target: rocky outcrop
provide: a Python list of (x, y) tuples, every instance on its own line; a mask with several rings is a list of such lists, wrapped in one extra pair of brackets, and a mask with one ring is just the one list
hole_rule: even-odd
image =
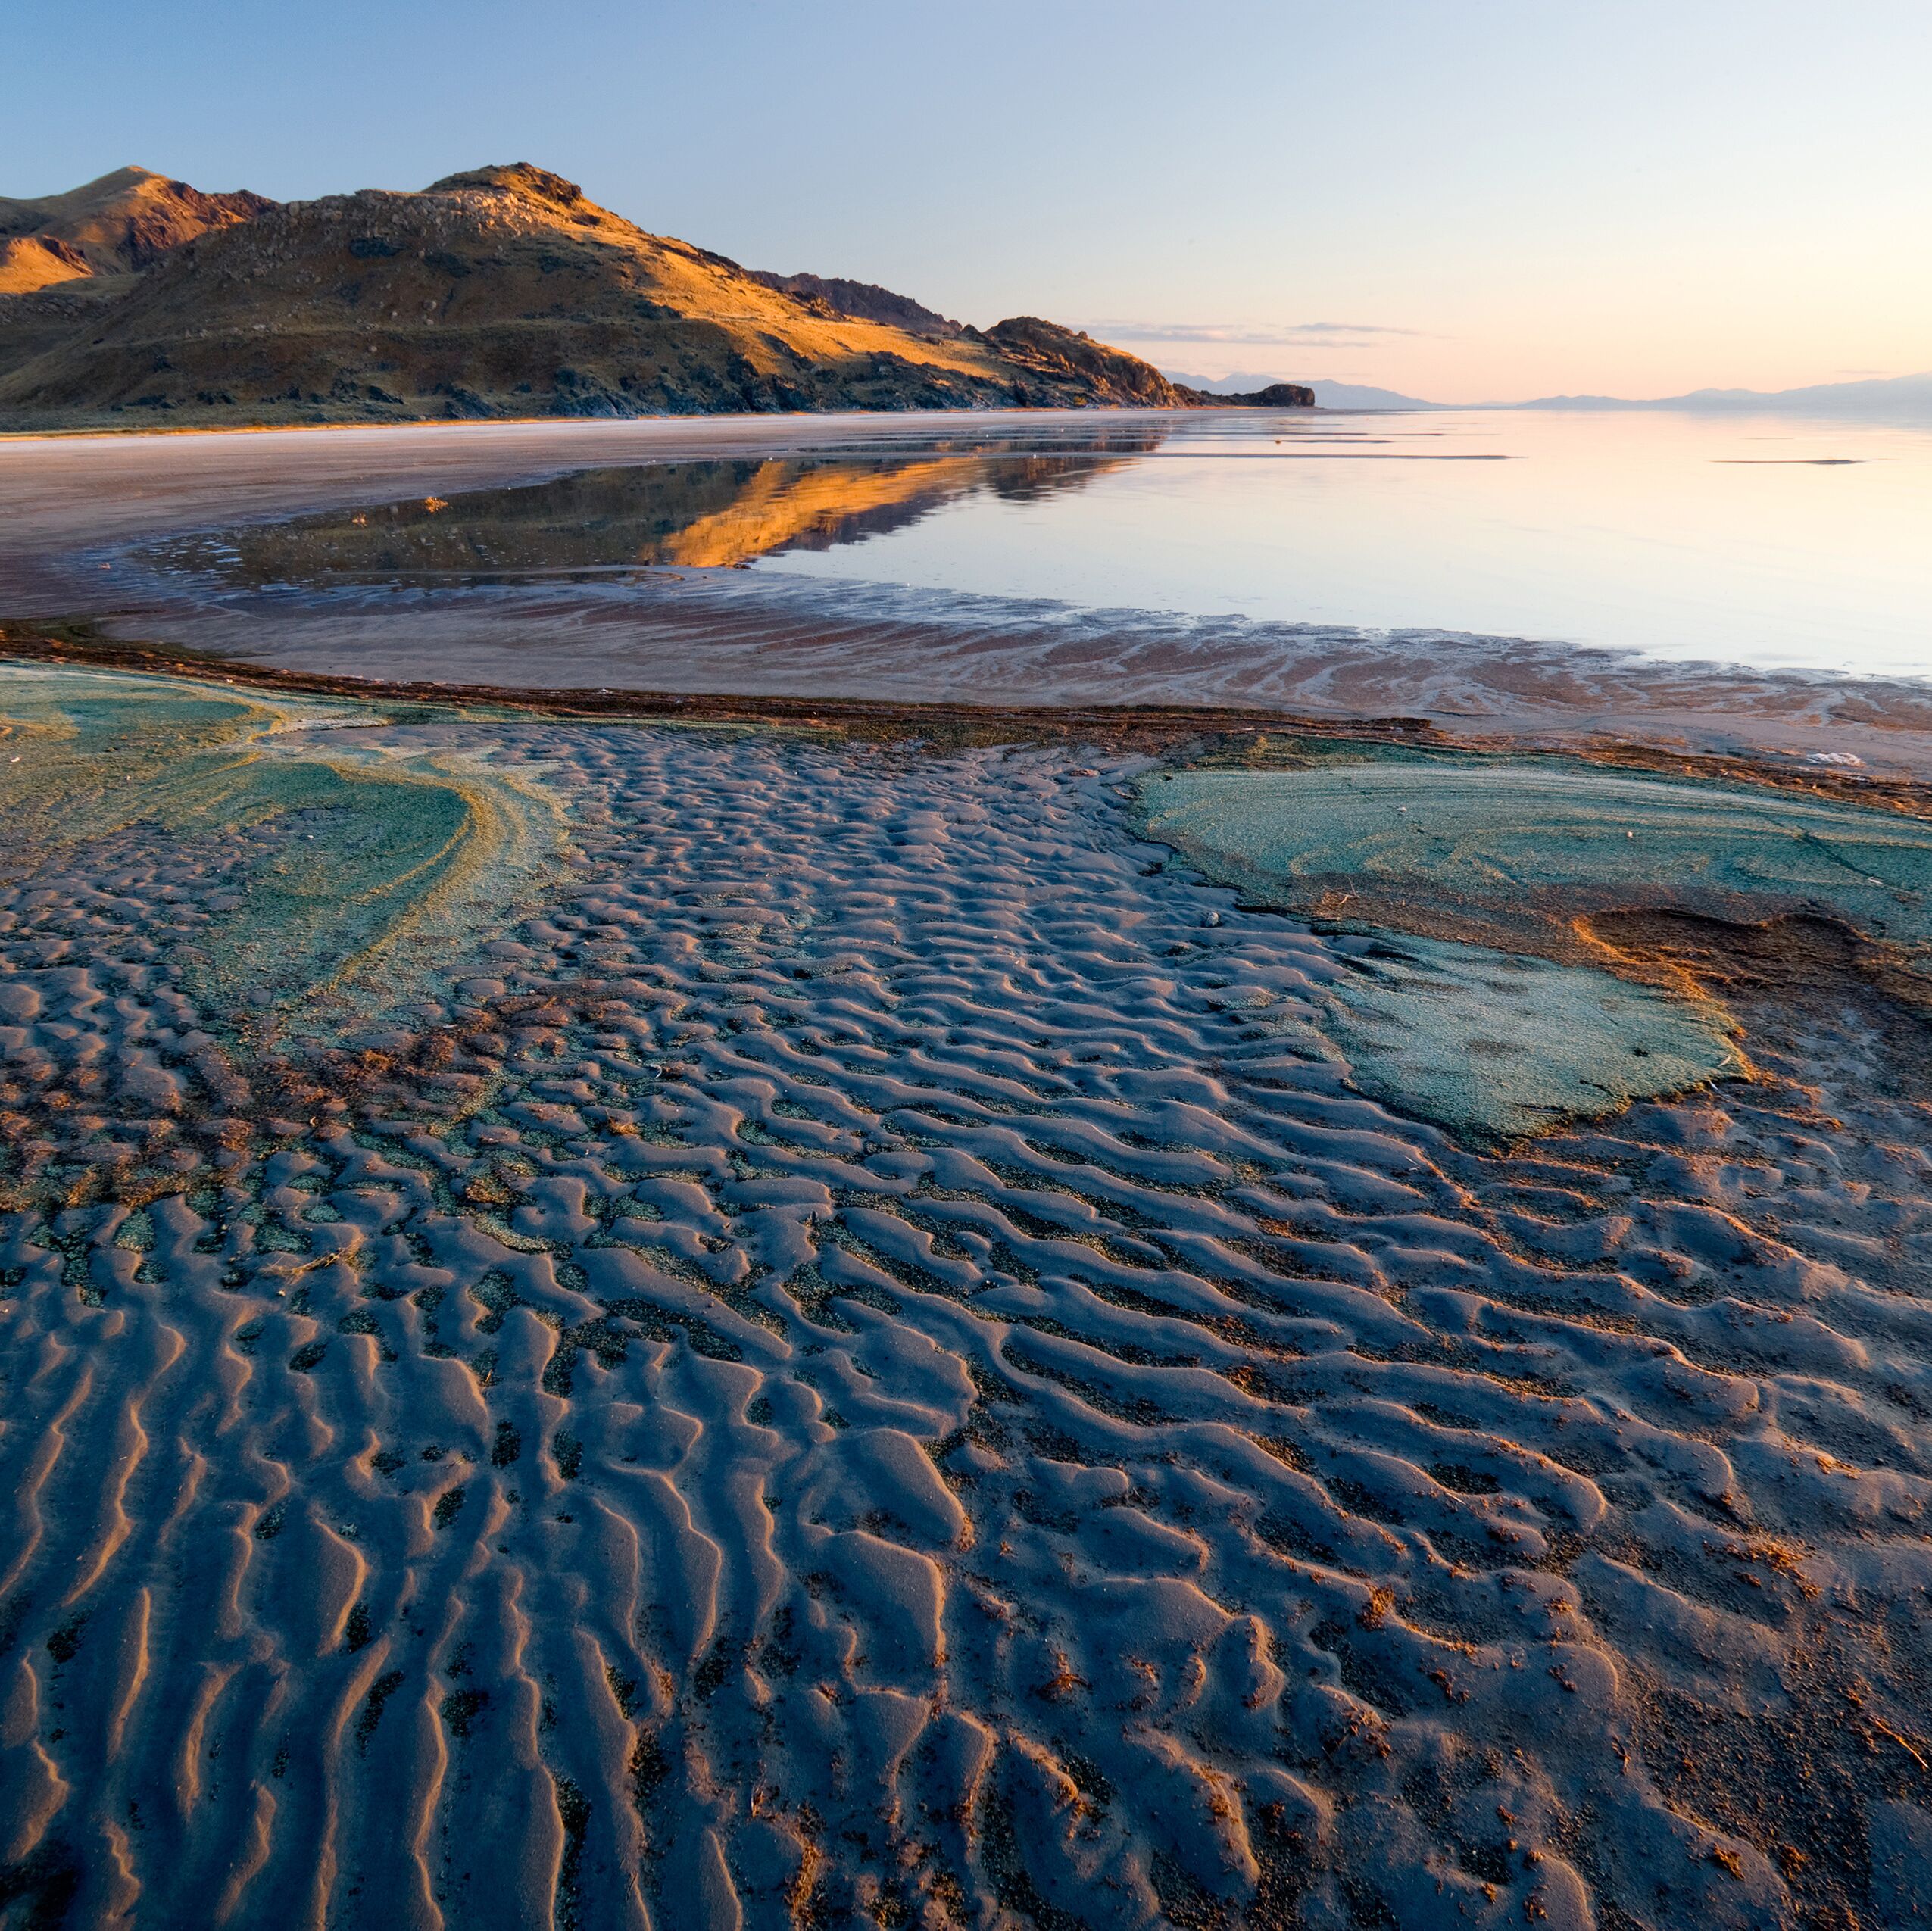
[(1118, 404), (1162, 407), (1180, 406), (1187, 398), (1150, 363), (1094, 340), (1086, 334), (1035, 317), (1022, 316), (1000, 323), (982, 335), (969, 329), (967, 338), (984, 342), (1044, 389), (1075, 385), (1090, 392), (1094, 400)]
[(1240, 394), (1223, 399), (1236, 405), (1270, 407), (1314, 407), (1315, 401), (1314, 391), (1308, 385), (1278, 382), (1257, 391)]
[(1312, 408), (1316, 405), (1313, 388), (1304, 385), (1277, 382), (1253, 392), (1224, 394), (1176, 384), (1177, 391), (1184, 401), (1194, 406), (1222, 407), (1239, 407)]
[(751, 270), (753, 278), (770, 287), (791, 295), (808, 305), (822, 304), (822, 312), (884, 323), (916, 335), (944, 338), (959, 336), (965, 326), (929, 308), (913, 299), (877, 285), (804, 273), (782, 276), (769, 271)]
[[(140, 173), (118, 200), (101, 184), (42, 203), (0, 203), (0, 209), (67, 207), (64, 243), (87, 257), (91, 273), (0, 298), (0, 426), (12, 429), (797, 410), (1108, 405), (1181, 406), (1194, 399), (1139, 359), (1037, 317), (1013, 318), (982, 333), (866, 285), (820, 281), (801, 294), (705, 249), (645, 231), (587, 199), (574, 182), (520, 163), (452, 174), (420, 192), (365, 192), (282, 205), (254, 196), (210, 196)], [(900, 303), (919, 328), (852, 312)]]

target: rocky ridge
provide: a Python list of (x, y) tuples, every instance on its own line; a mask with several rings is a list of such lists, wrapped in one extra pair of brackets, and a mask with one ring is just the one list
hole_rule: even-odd
[(485, 417), (1110, 405), (1178, 407), (1213, 401), (1178, 388), (1139, 359), (1037, 317), (938, 333), (853, 313), (835, 302), (946, 321), (891, 292), (816, 278), (798, 293), (706, 249), (641, 230), (549, 171), (523, 163), (451, 175), (418, 193), (370, 190), (281, 205), (255, 195), (204, 196), (138, 170), (123, 170), (141, 220), (45, 225), (105, 184), (38, 203), (0, 202), (0, 222), (39, 209), (43, 255), (71, 249), (89, 270), (0, 298), (0, 427), (179, 426)]
[(277, 204), (251, 192), (211, 195), (139, 167), (129, 166), (67, 192), (39, 198), (0, 198), (0, 294), (21, 293), (88, 278), (123, 276), (143, 270), (170, 250), (203, 233), (254, 218)]
[(965, 326), (929, 308), (913, 298), (878, 285), (803, 272), (785, 276), (766, 270), (752, 270), (753, 278), (770, 287), (794, 295), (809, 304), (822, 304), (823, 312), (887, 323), (915, 335), (954, 338), (964, 332)]

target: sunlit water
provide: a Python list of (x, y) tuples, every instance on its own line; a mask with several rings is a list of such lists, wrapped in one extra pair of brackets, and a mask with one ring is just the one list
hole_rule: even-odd
[(1080, 488), (1014, 499), (985, 491), (951, 498), (911, 523), (821, 551), (770, 557), (760, 567), (925, 587), (1058, 598), (1073, 602), (1377, 628), (1429, 627), (1623, 647), (1651, 655), (1897, 675), (1932, 674), (1932, 428), (1675, 415), (1473, 413), (1274, 420), (1247, 414), (1180, 420), (1157, 447), (1085, 476)]
[(618, 463), (521, 485), (313, 515), (177, 539), (151, 555), (166, 566), (267, 583), (396, 584), (432, 593), (470, 582), (724, 566), (975, 597), (1376, 630), (1428, 629), (1605, 647), (1660, 658), (1893, 677), (1932, 674), (1932, 427), (1688, 415), (1490, 412), (1337, 416), (1259, 411), (1144, 416), (1099, 413), (932, 431), (929, 421), (787, 456)]

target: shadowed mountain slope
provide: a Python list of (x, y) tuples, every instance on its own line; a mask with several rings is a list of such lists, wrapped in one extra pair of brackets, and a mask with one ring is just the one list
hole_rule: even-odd
[(212, 195), (138, 167), (129, 166), (68, 192), (33, 199), (0, 198), (0, 294), (23, 292), (84, 277), (124, 275), (145, 269), (168, 251), (207, 232), (251, 219), (277, 204), (250, 192)]
[(917, 335), (958, 336), (965, 326), (941, 314), (916, 301), (878, 285), (807, 273), (783, 275), (766, 270), (753, 270), (753, 278), (768, 286), (791, 295), (810, 304), (816, 301), (832, 314), (886, 323)]
[(998, 323), (982, 335), (968, 329), (966, 336), (985, 342), (1009, 363), (1026, 372), (1038, 382), (1090, 389), (1094, 399), (1121, 404), (1169, 406), (1194, 401), (1152, 366), (1123, 351), (1094, 341), (1088, 335), (1035, 317), (1022, 316)]
[(547, 170), (520, 164), (451, 176), (420, 193), (371, 191), (276, 206), (170, 247), (110, 303), (61, 304), (45, 291), (0, 302), (0, 423), (16, 429), (95, 425), (260, 423), (487, 416), (1131, 404), (1171, 407), (1191, 401), (1148, 364), (1052, 324), (1026, 318), (938, 338), (837, 312), (822, 298), (794, 296), (701, 248), (643, 232)]

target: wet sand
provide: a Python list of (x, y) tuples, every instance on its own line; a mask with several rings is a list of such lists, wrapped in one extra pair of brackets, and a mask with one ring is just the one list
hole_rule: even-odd
[(70, 1886), (72, 1921), (788, 1923), (1349, 1923), (1384, 1908), (1400, 1922), (1882, 1923), (1887, 1855), (1921, 1830), (1928, 1359), (1921, 1252), (1932, 1214), (1923, 1062), (1869, 997), (1740, 1002), (1759, 1077), (1489, 1154), (1360, 1096), (1321, 1019), (1350, 943), (1248, 912), (1133, 835), (1126, 765), (1050, 748), (919, 755), (757, 732), (453, 719), (401, 725), (547, 787), (570, 820), (569, 877), (537, 912), (476, 940), (447, 990), (318, 1047), (234, 1046), (183, 992), (183, 958), (233, 884), (221, 841), (130, 827), (11, 870), (0, 929), (12, 1205), (5, 1221), (8, 1869), (43, 1898)]
[[(1038, 653), (1013, 672), (1038, 711), (693, 707), (689, 723), (323, 689), (313, 638), (279, 689), (50, 669), (45, 622), (36, 663), (0, 671), (1, 781), (58, 806), (10, 817), (0, 895), (0, 1913), (39, 1923), (698, 1926), (1872, 1926), (1908, 1923), (1932, 1886), (1932, 1025), (1840, 921), (1579, 897), (1578, 951), (1721, 1009), (1737, 1064), (1692, 1085), (1511, 1140), (1452, 1131), (1367, 1077), (1377, 1041), (1337, 1022), (1337, 989), (1378, 969), (1375, 937), (1252, 908), (1142, 832), (1156, 760), (1232, 756), (1206, 714), (1072, 715), (1078, 672)], [(1791, 740), (1792, 782), (1910, 807), (1918, 794), (1803, 760), (1852, 727), (1734, 708), (1709, 741)], [(14, 522), (0, 610), (83, 615), (73, 555), (32, 557)], [(232, 959), (255, 907), (286, 969), (264, 1000), (238, 998)], [(186, 643), (187, 605), (123, 612), (111, 631)], [(1862, 712), (1867, 741), (1909, 770), (1918, 728)], [(182, 514), (117, 484), (121, 535)], [(1437, 990), (1469, 1037), (1482, 973)]]

